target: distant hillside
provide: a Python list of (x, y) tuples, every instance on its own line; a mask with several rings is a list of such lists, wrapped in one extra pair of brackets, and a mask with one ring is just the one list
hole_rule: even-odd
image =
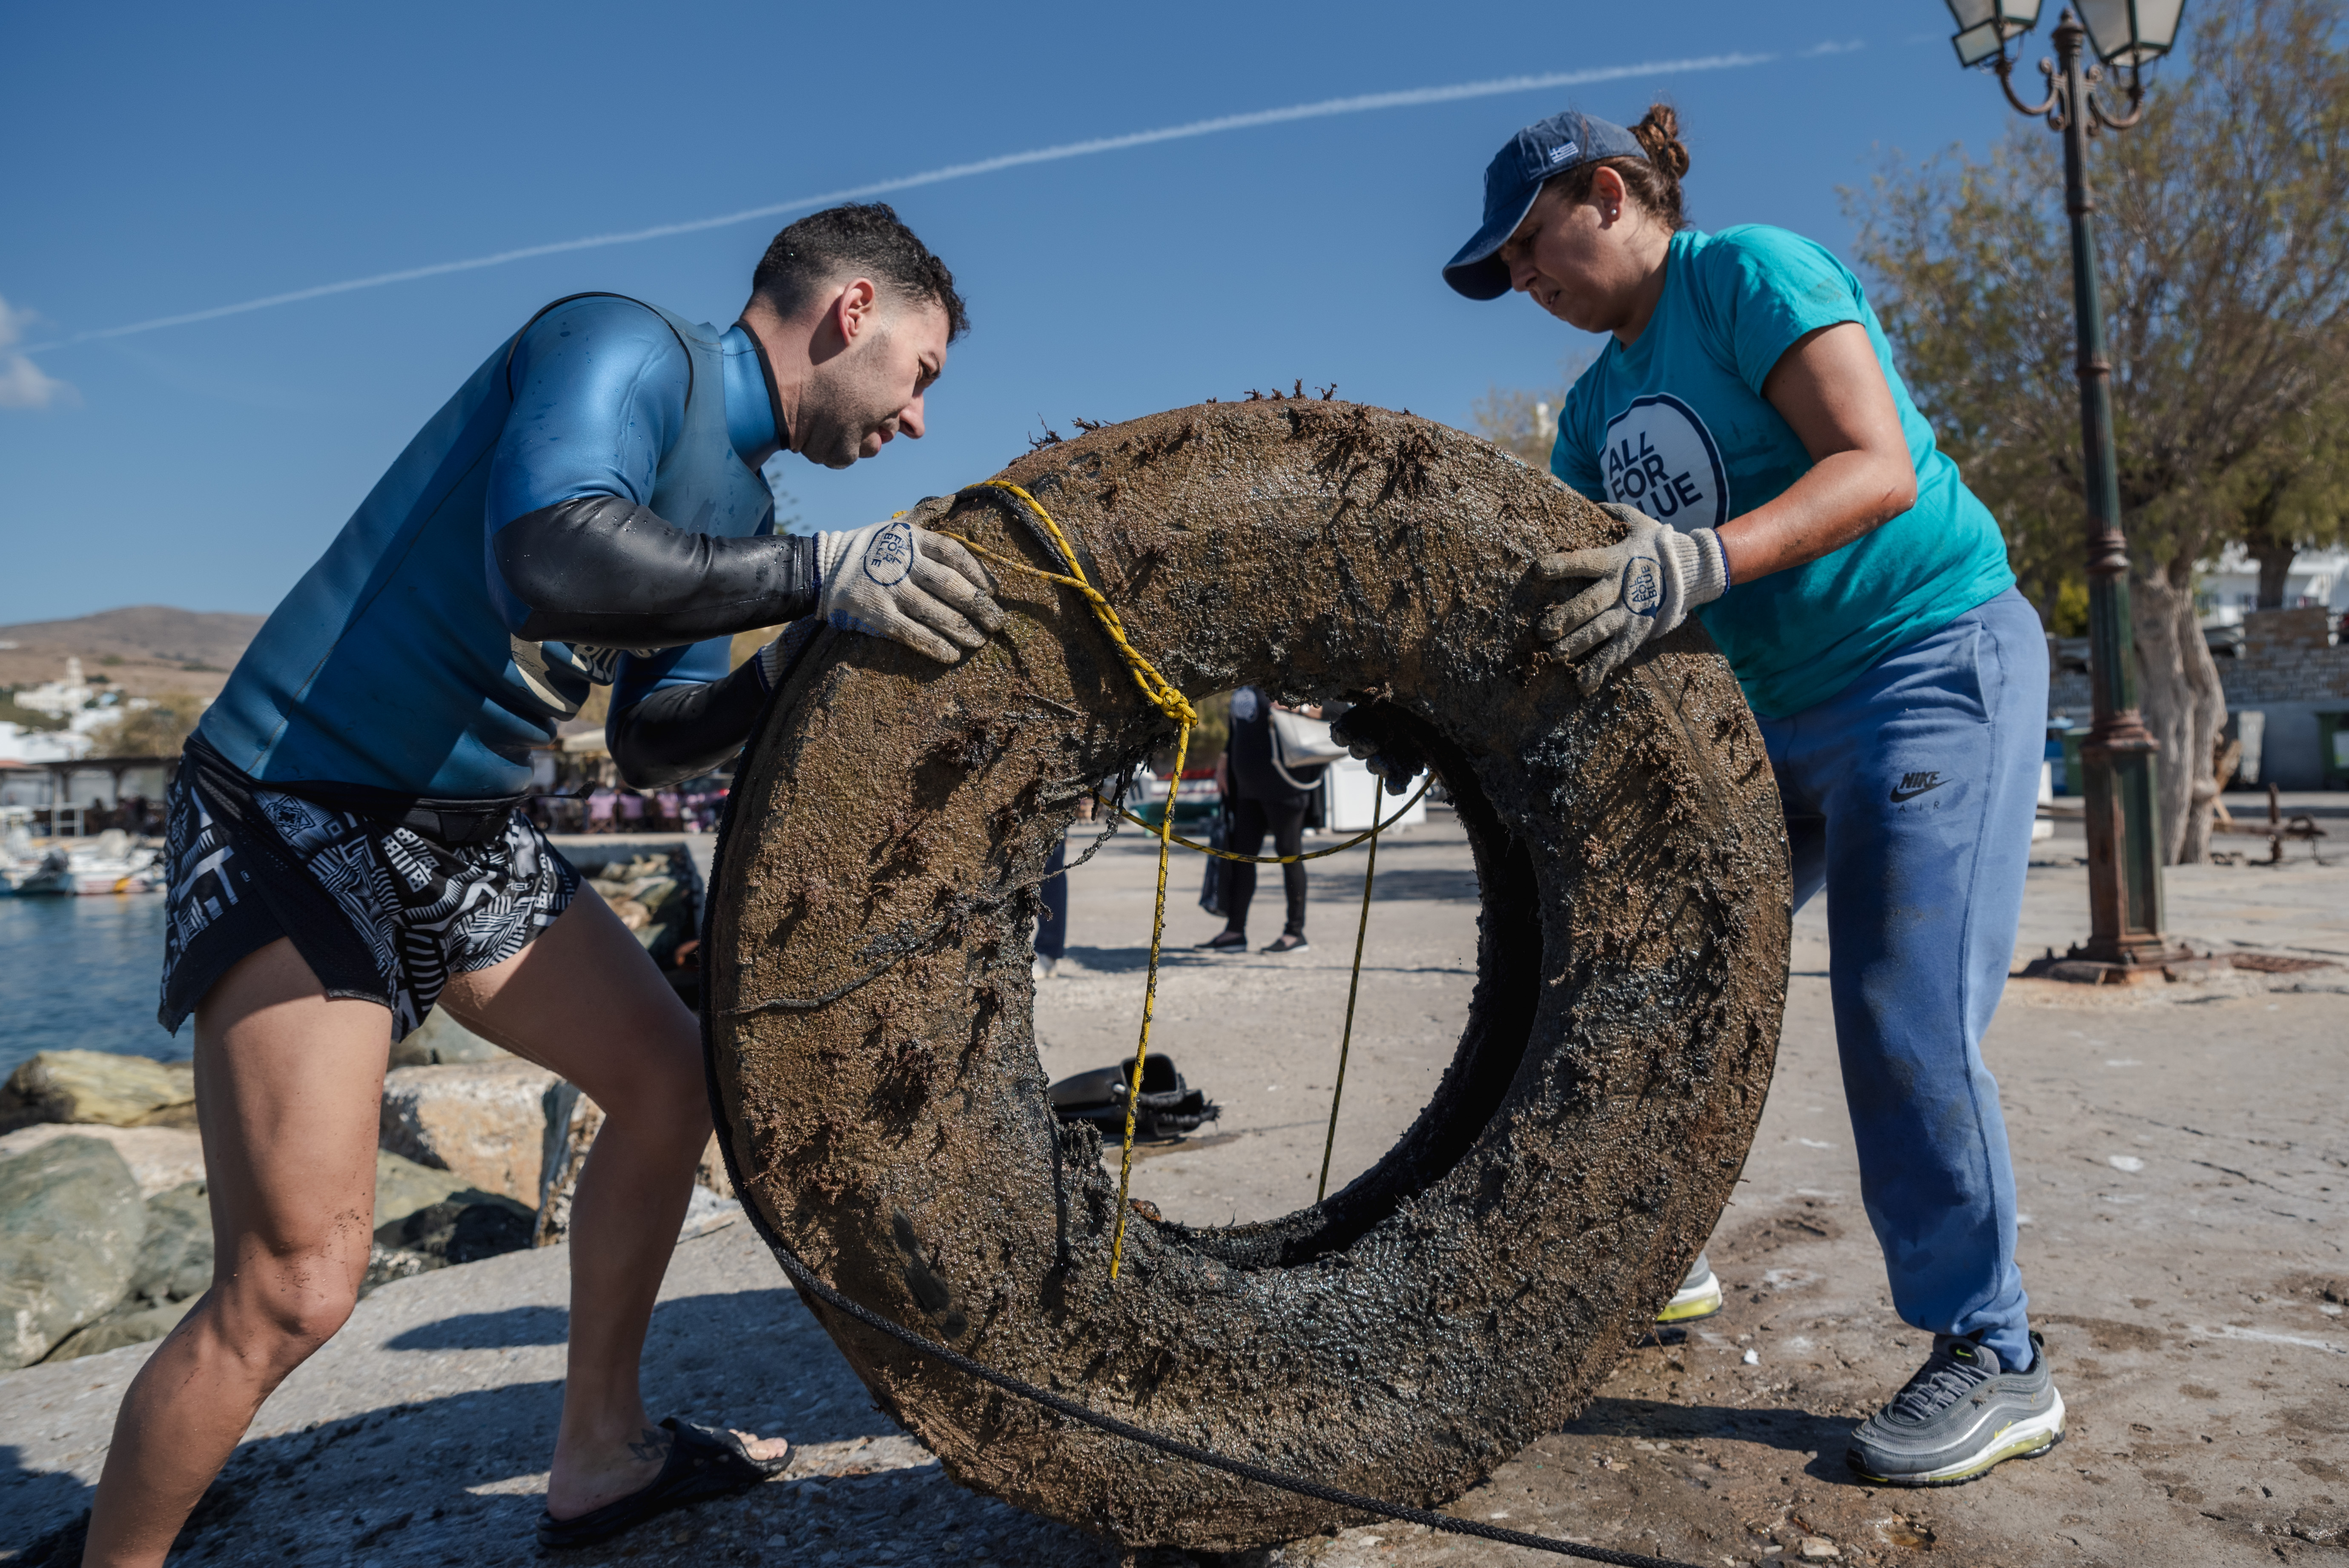
[(87, 676), (102, 676), (133, 696), (182, 689), (208, 696), (217, 695), (229, 671), (265, 619), (250, 614), (194, 612), (165, 606), (143, 605), (111, 610), (73, 619), (0, 626), (0, 687), (21, 687), (63, 677), (68, 656), (79, 656)]

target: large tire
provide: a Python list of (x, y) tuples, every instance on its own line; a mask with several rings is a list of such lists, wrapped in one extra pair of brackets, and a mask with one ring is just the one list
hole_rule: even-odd
[[(1172, 739), (1076, 593), (999, 570), (1008, 629), (952, 669), (875, 639), (825, 631), (804, 648), (740, 769), (708, 931), (710, 1072), (737, 1184), (761, 1226), (849, 1296), (987, 1363), (1164, 1434), (1361, 1492), (1431, 1507), (1455, 1497), (1582, 1404), (1712, 1231), (1738, 1176), (1771, 1077), (1786, 976), (1788, 887), (1780, 807), (1760, 736), (1727, 666), (1694, 624), (1649, 649), (1588, 701), (1567, 669), (1532, 662), (1528, 559), (1618, 535), (1595, 507), (1485, 444), (1423, 419), (1342, 403), (1277, 399), (1166, 412), (1038, 450), (1004, 471), (1050, 508), (1144, 655), (1194, 696), (1257, 682), (1295, 696), (1380, 696), (1409, 711), (1467, 827), (1483, 894), (1477, 982), (1458, 1053), (1421, 1118), (1377, 1165), (1327, 1202), (1273, 1221), (1212, 1231), (1133, 1219), (1118, 1283), (1107, 1276), (1114, 1192), (1090, 1130), (1054, 1133), (1033, 1038), (1027, 918), (1046, 857), (1086, 788)], [(875, 1398), (968, 1486), (1132, 1544), (1235, 1550), (1297, 1537), (1340, 1522), (1332, 1507), (1164, 1457), (984, 1387), (852, 1321), (820, 1314)], [(1055, 563), (1001, 497), (968, 491), (920, 518), (1040, 566)]]

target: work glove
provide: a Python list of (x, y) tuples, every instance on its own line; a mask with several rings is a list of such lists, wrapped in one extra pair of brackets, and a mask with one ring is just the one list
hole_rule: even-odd
[(831, 626), (891, 638), (941, 663), (951, 664), (1004, 624), (1005, 614), (988, 594), (993, 584), (978, 562), (960, 543), (898, 519), (860, 529), (817, 534), (818, 613)]
[(1675, 531), (1626, 504), (1601, 502), (1601, 509), (1626, 526), (1626, 536), (1617, 544), (1547, 555), (1534, 562), (1534, 573), (1540, 579), (1595, 578), (1599, 580), (1569, 600), (1543, 613), (1535, 634), (1568, 663), (1580, 659), (1579, 684), (1585, 695), (1593, 693), (1651, 637), (1667, 634), (1682, 624), (1692, 608), (1717, 599), (1731, 586), (1725, 557), (1715, 530)]
[(754, 657), (757, 676), (762, 691), (771, 693), (780, 683), (785, 655), (787, 634), (772, 640), (763, 646)]
[(1383, 704), (1371, 703), (1350, 708), (1331, 723), (1332, 738), (1348, 746), (1350, 756), (1364, 761), (1369, 771), (1382, 779), (1387, 793), (1399, 796), (1408, 792), (1414, 779), (1428, 767), (1423, 755), (1399, 721), (1400, 711)]

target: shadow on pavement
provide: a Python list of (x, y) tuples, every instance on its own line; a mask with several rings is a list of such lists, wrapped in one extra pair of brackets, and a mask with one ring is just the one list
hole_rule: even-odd
[(387, 1349), (409, 1351), (494, 1348), (563, 1344), (568, 1336), (568, 1313), (564, 1309), (543, 1305), (528, 1305), (492, 1312), (462, 1315), (416, 1326), (384, 1342)]
[[(1161, 948), (1160, 972), (1217, 967), (1274, 967), (1285, 962), (1276, 955), (1259, 955), (1252, 949), (1271, 939), (1270, 934), (1252, 939), (1251, 951), (1245, 955), (1201, 951), (1190, 945), (1175, 945), (1171, 939)], [(1142, 975), (1148, 967), (1148, 947), (1096, 947), (1071, 944), (1065, 955), (1087, 973)], [(1309, 966), (1335, 952), (1341, 965), (1352, 949), (1352, 925), (1350, 918), (1340, 930), (1315, 932), (1313, 952), (1302, 961)], [(1386, 965), (1365, 963), (1362, 973), (1382, 975), (1438, 975), (1475, 976), (1474, 964)], [(1276, 900), (1268, 932), (1278, 934), (1280, 910)]]
[[(1371, 903), (1416, 900), (1479, 903), (1482, 893), (1473, 868), (1381, 869), (1376, 876)], [(1345, 901), (1360, 904), (1361, 875), (1358, 868), (1344, 872), (1309, 872), (1309, 894), (1317, 901)], [(1258, 898), (1264, 897), (1260, 880)]]
[[(543, 1499), (533, 1479), (547, 1463), (560, 1410), (562, 1382), (546, 1378), (469, 1387), (437, 1398), (396, 1402), (240, 1444), (181, 1533), (174, 1563), (316, 1563), (378, 1546), (403, 1557), (449, 1542), (450, 1560), (482, 1563), (525, 1551)], [(812, 1377), (798, 1351), (778, 1339), (762, 1347), (761, 1326), (801, 1311), (788, 1288), (683, 1296), (661, 1304), (653, 1315), (645, 1367), (648, 1398), (678, 1406), (651, 1411), (707, 1422), (779, 1416), (796, 1447), (889, 1438), (897, 1429), (873, 1408), (862, 1387), (829, 1370)], [(29, 1470), (19, 1449), (0, 1445), (0, 1561), (12, 1568), (67, 1568), (78, 1563), (91, 1488), (71, 1471)], [(562, 1342), (567, 1314), (546, 1305), (460, 1314), (404, 1330), (387, 1347), (413, 1352), (488, 1351)]]
[(1786, 1452), (1816, 1457), (1805, 1470), (1816, 1480), (1854, 1485), (1861, 1484), (1846, 1466), (1844, 1458), (1854, 1422), (1847, 1417), (1825, 1417), (1792, 1408), (1736, 1408), (1713, 1405), (1683, 1405), (1654, 1400), (1601, 1397), (1560, 1430), (1567, 1435), (1633, 1437), (1652, 1439), (1723, 1439), (1755, 1443)]
[[(12, 1445), (0, 1445), (0, 1553), (13, 1550), (21, 1554), (9, 1559), (11, 1566), (78, 1563), (80, 1556), (81, 1523), (93, 1489), (68, 1472), (30, 1470), (24, 1466), (22, 1450)], [(24, 1529), (39, 1532), (29, 1540), (19, 1535)]]

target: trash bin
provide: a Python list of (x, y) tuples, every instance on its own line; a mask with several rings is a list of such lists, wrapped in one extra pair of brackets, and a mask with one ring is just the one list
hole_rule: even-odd
[(2349, 789), (2349, 712), (2319, 712), (2314, 716), (2317, 727), (2323, 789)]
[(2060, 733), (2060, 743), (2063, 766), (2061, 779), (2056, 781), (2056, 793), (2076, 797), (2083, 793), (2084, 776), (2082, 769), (2081, 748), (2088, 732), (2085, 727), (2073, 727)]

